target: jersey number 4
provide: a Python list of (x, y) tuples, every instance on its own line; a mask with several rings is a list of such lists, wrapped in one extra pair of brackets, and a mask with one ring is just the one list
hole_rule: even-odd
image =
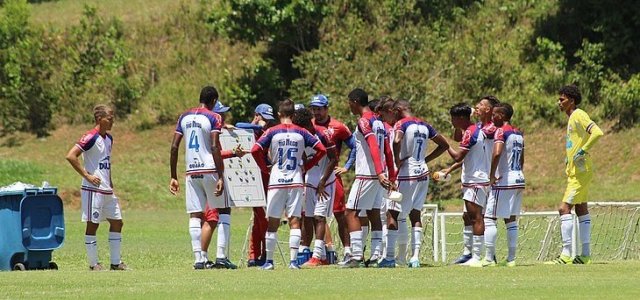
[(278, 168), (281, 169), (285, 168), (287, 170), (295, 170), (297, 165), (297, 159), (295, 155), (298, 151), (298, 148), (287, 148), (289, 149), (278, 148), (277, 156)]
[(196, 131), (192, 131), (189, 138), (188, 147), (189, 149), (193, 149), (196, 151), (194, 152), (199, 152), (200, 146), (199, 142), (198, 141), (198, 137), (195, 132)]

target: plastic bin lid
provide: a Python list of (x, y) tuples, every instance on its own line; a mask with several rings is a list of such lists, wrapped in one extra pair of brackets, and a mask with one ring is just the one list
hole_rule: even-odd
[(23, 198), (20, 209), (21, 217), (22, 242), (25, 248), (29, 250), (51, 250), (59, 248), (63, 243), (65, 235), (65, 230), (62, 200), (56, 194), (39, 194), (37, 195), (29, 195)]

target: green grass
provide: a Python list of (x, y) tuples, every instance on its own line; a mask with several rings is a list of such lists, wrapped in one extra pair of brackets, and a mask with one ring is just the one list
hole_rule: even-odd
[[(160, 210), (149, 212), (135, 211), (124, 211), (125, 227), (123, 239), (123, 258), (134, 270), (129, 272), (109, 272), (92, 273), (87, 271), (83, 237), (83, 224), (78, 221), (78, 211), (67, 211), (67, 235), (64, 247), (54, 252), (54, 259), (61, 268), (57, 271), (0, 272), (1, 298), (77, 298), (83, 294), (95, 298), (180, 298), (291, 298), (295, 297), (341, 299), (346, 297), (371, 298), (452, 298), (486, 299), (489, 295), (496, 298), (556, 298), (563, 294), (570, 298), (618, 298), (637, 299), (640, 295), (637, 279), (640, 275), (640, 261), (598, 263), (588, 266), (550, 266), (534, 264), (512, 268), (496, 268), (474, 269), (450, 266), (431, 267), (418, 269), (365, 269), (345, 270), (329, 267), (313, 270), (290, 271), (279, 264), (274, 272), (264, 272), (254, 269), (195, 271), (191, 269), (192, 259), (187, 228), (187, 215), (177, 210)], [(235, 262), (241, 257), (240, 250), (249, 216), (249, 210), (240, 210), (233, 216), (231, 257)], [(98, 240), (102, 262), (108, 261), (106, 228), (100, 228)], [(286, 230), (280, 234), (280, 240), (286, 240)]]

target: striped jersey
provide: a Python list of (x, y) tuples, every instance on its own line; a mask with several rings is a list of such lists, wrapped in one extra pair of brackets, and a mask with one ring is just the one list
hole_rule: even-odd
[[(325, 154), (321, 159), (315, 166), (306, 172), (305, 178), (305, 182), (307, 186), (317, 187), (320, 180), (323, 176), (325, 171), (329, 164), (329, 156)], [(336, 146), (324, 132), (326, 132), (326, 128), (321, 126), (316, 125), (315, 128), (316, 133), (315, 135), (318, 139), (325, 147), (327, 152), (334, 151), (336, 150)], [(334, 182), (336, 177), (334, 172), (332, 171), (326, 182), (326, 185), (329, 185)], [(316, 150), (308, 148), (306, 152), (308, 158), (316, 154)]]
[(76, 143), (76, 147), (81, 148), (85, 170), (90, 174), (98, 177), (101, 181), (100, 185), (96, 186), (91, 183), (87, 179), (83, 178), (82, 183), (82, 189), (96, 192), (104, 194), (112, 194), (113, 192), (111, 178), (111, 162), (110, 162), (113, 139), (109, 133), (104, 136), (101, 136), (97, 128), (94, 128), (83, 135), (80, 140)]
[(461, 176), (461, 181), (463, 186), (485, 185), (489, 183), (490, 162), (487, 158), (485, 140), (486, 137), (480, 123), (476, 123), (469, 126), (464, 132), (462, 140), (460, 144), (460, 148), (469, 151), (463, 160)]
[(500, 179), (495, 183), (497, 188), (524, 188), (525, 184), (525, 180), (522, 166), (520, 160), (524, 152), (524, 139), (522, 133), (517, 129), (508, 124), (506, 124), (496, 129), (495, 134), (494, 143), (504, 143), (504, 147), (499, 159), (498, 165), (496, 171), (496, 177)]
[(221, 132), (222, 121), (220, 115), (204, 107), (200, 107), (190, 109), (183, 113), (178, 120), (175, 132), (184, 136), (185, 142), (185, 153), (186, 175), (205, 173), (211, 173), (216, 171), (216, 167), (214, 161), (211, 149), (212, 143), (211, 132)]
[(403, 132), (400, 149), (399, 158), (403, 162), (398, 174), (398, 181), (419, 180), (428, 178), (428, 168), (425, 159), (427, 155), (428, 141), (434, 138), (439, 134), (436, 131), (431, 125), (416, 117), (406, 117), (397, 121), (394, 127), (396, 132)]
[[(367, 179), (377, 179), (378, 172), (377, 172), (374, 164), (374, 160), (378, 161), (380, 166), (383, 166), (384, 156), (384, 143), (388, 143), (388, 137), (383, 123), (372, 111), (367, 111), (359, 118), (356, 129), (354, 134), (356, 146), (356, 159), (355, 172), (356, 178)], [(370, 135), (374, 135), (376, 139), (376, 146), (380, 155), (374, 158), (366, 140)]]

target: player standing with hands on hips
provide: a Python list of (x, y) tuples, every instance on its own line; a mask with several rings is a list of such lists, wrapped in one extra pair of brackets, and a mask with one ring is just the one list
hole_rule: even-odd
[[(112, 127), (114, 119), (113, 110), (105, 105), (98, 105), (93, 109), (96, 126), (85, 134), (69, 151), (65, 158), (71, 165), (83, 178), (81, 191), (82, 211), (82, 221), (86, 222), (85, 241), (90, 270), (95, 271), (104, 270), (98, 259), (98, 252), (96, 234), (100, 222), (106, 220), (110, 223), (109, 234), (109, 240), (111, 264), (110, 270), (127, 270), (128, 266), (121, 261), (121, 232), (123, 225), (120, 208), (117, 197), (113, 194), (113, 186), (111, 178), (111, 154), (113, 139), (109, 132)], [(83, 155), (84, 167), (80, 163), (78, 156)]]
[[(223, 179), (224, 167), (222, 160), (219, 136), (221, 132), (222, 121), (221, 116), (213, 111), (218, 98), (218, 93), (214, 86), (206, 86), (200, 91), (200, 106), (188, 110), (181, 115), (178, 121), (172, 143), (170, 163), (171, 170), (170, 191), (175, 196), (179, 190), (179, 186), (176, 169), (179, 149), (183, 136), (187, 139), (185, 146), (186, 182), (186, 206), (187, 212), (190, 216), (189, 225), (192, 247), (195, 258), (194, 269), (204, 269), (206, 261), (201, 252), (201, 221), (207, 202), (211, 208), (217, 208), (219, 215), (217, 249), (215, 268), (236, 269), (226, 256), (227, 243), (230, 233), (230, 204), (226, 193), (223, 193), (224, 185)], [(220, 238), (221, 233), (224, 238)]]

